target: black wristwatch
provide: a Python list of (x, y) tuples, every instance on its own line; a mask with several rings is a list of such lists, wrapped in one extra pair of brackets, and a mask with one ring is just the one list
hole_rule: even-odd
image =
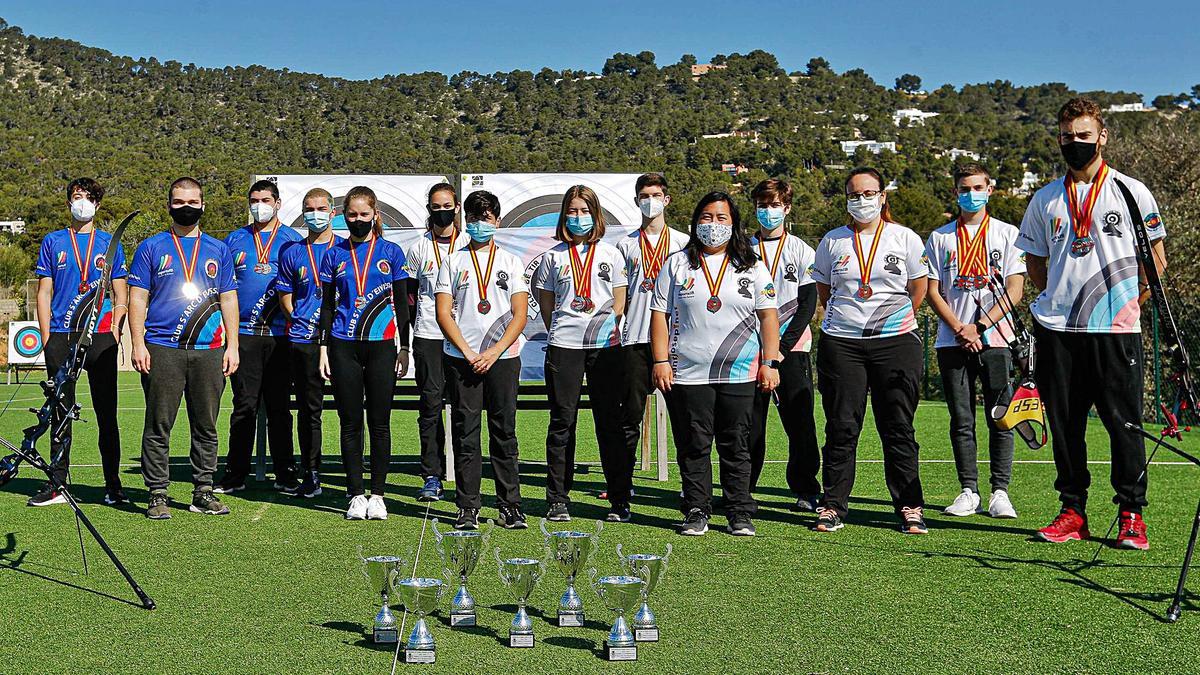
[(769, 359), (761, 361), (761, 365), (774, 369), (778, 369), (781, 362), (781, 360), (773, 359)]
[(986, 332), (987, 328), (985, 324), (981, 321), (976, 321), (973, 325), (975, 326), (978, 332), (981, 336)]

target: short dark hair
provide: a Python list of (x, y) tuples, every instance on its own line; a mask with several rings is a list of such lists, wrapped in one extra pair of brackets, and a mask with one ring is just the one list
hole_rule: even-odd
[(790, 185), (787, 181), (780, 179), (766, 179), (757, 184), (751, 192), (751, 199), (756, 204), (761, 200), (770, 200), (775, 197), (778, 197), (779, 201), (786, 205), (791, 205), (793, 200), (793, 191)]
[(471, 193), (464, 201), (463, 208), (466, 220), (471, 221), (482, 220), (487, 213), (498, 219), (501, 217), (501, 207), (498, 198), (490, 192), (485, 190), (480, 190)]
[(661, 187), (664, 193), (668, 193), (668, 185), (667, 180), (662, 173), (652, 172), (640, 175), (635, 184), (635, 194), (639, 193), (644, 187), (653, 186)]
[(980, 175), (986, 176), (990, 182), (991, 174), (984, 166), (978, 163), (965, 163), (954, 168), (953, 178), (956, 185), (961, 179), (973, 176)]
[(1101, 108), (1098, 103), (1085, 97), (1077, 97), (1069, 100), (1061, 107), (1058, 113), (1058, 123), (1061, 125), (1082, 117), (1094, 117), (1103, 131), (1106, 127)]
[(186, 177), (181, 177), (172, 182), (168, 190), (168, 201), (171, 199), (174, 189), (179, 188), (189, 189), (193, 188), (201, 190), (201, 197), (203, 200), (203, 187), (197, 179)]
[(70, 201), (73, 194), (77, 189), (84, 191), (96, 204), (100, 203), (105, 193), (104, 189), (98, 182), (91, 178), (81, 177), (73, 180), (69, 183), (66, 190), (67, 200)]
[(273, 197), (277, 202), (280, 198), (280, 195), (278, 187), (276, 183), (272, 181), (264, 179), (260, 179), (252, 184), (247, 193), (247, 199), (255, 192), (266, 191), (270, 191)]
[(723, 191), (712, 191), (700, 199), (693, 212), (691, 221), (689, 241), (684, 250), (691, 268), (697, 270), (702, 263), (701, 249), (702, 245), (696, 233), (696, 227), (706, 207), (713, 203), (722, 202), (726, 203), (731, 217), (732, 235), (725, 250), (736, 271), (744, 272), (752, 267), (758, 260), (750, 244), (749, 235), (742, 226), (740, 210), (732, 197)]

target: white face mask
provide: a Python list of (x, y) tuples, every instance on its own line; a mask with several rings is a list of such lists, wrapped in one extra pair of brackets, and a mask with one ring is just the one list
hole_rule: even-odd
[(259, 202), (251, 205), (250, 210), (253, 218), (255, 222), (260, 224), (269, 222), (275, 216), (276, 210), (274, 206)]
[(881, 196), (877, 195), (876, 197), (870, 199), (864, 198), (852, 198), (847, 200), (847, 210), (854, 220), (860, 223), (867, 224), (874, 222), (880, 216), (882, 209)]
[(701, 243), (710, 248), (717, 248), (727, 243), (730, 239), (732, 235), (732, 225), (712, 222), (704, 222), (696, 224), (696, 234)]
[(642, 215), (646, 218), (651, 219), (663, 214), (665, 207), (665, 203), (663, 199), (655, 197), (650, 197), (639, 200), (639, 205)]
[(70, 209), (73, 218), (78, 222), (86, 223), (92, 221), (96, 212), (96, 206), (90, 199), (82, 197), (71, 202)]

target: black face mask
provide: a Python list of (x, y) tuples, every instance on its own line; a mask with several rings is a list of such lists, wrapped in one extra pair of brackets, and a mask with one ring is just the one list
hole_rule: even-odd
[(1073, 141), (1066, 144), (1060, 145), (1060, 150), (1066, 162), (1071, 169), (1079, 171), (1085, 168), (1095, 157), (1099, 144), (1079, 141)]
[(440, 228), (444, 228), (450, 225), (454, 222), (455, 211), (452, 209), (450, 210), (436, 210), (430, 212), (431, 216), (430, 221), (433, 226)]
[(371, 232), (373, 224), (373, 220), (367, 220), (363, 221), (357, 220), (346, 220), (346, 224), (349, 231), (353, 237), (362, 238)]
[(196, 224), (202, 216), (203, 209), (188, 205), (177, 207), (170, 207), (169, 212), (170, 216), (175, 223), (182, 227), (190, 227)]

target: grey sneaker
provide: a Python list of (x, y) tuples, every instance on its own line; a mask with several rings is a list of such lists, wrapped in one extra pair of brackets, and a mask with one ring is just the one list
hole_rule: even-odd
[(549, 505), (547, 513), (546, 519), (552, 522), (569, 522), (571, 519), (567, 504), (562, 502), (554, 502)]
[(686, 516), (679, 532), (681, 535), (694, 536), (704, 535), (708, 530), (708, 524), (709, 516), (698, 508), (692, 508)]
[(229, 509), (218, 500), (211, 488), (202, 488), (194, 492), (192, 502), (189, 508), (191, 512), (209, 515), (224, 515), (229, 514)]
[(979, 494), (968, 488), (964, 488), (951, 505), (944, 509), (943, 513), (950, 516), (963, 517), (972, 515), (978, 512), (981, 500)]
[(168, 498), (166, 490), (153, 490), (150, 494), (146, 517), (150, 519), (161, 520), (169, 519), (171, 516), (168, 504)]
[(1014, 508), (1006, 491), (1004, 490), (994, 490), (989, 501), (988, 511), (990, 516), (994, 518), (998, 518), (1013, 519), (1019, 517)]

